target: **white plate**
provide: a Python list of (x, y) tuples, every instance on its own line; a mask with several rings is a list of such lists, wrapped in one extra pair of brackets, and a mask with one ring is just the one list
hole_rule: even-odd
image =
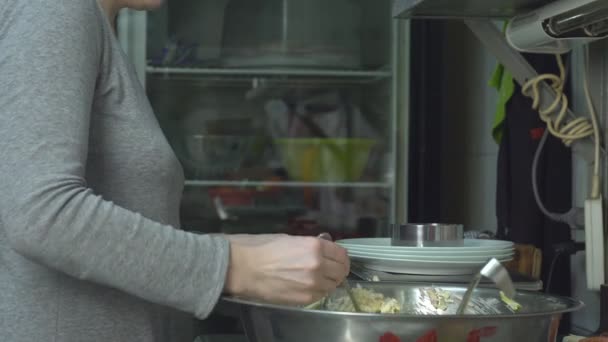
[(468, 251), (457, 251), (449, 250), (445, 251), (439, 250), (427, 250), (424, 248), (419, 248), (408, 250), (394, 250), (389, 248), (381, 249), (362, 248), (350, 246), (343, 246), (351, 253), (378, 253), (396, 255), (419, 256), (449, 256), (472, 257), (481, 257), (492, 254), (503, 254), (514, 253), (514, 248), (504, 248), (492, 250)]
[(452, 249), (443, 250), (423, 248), (413, 247), (408, 247), (407, 249), (403, 249), (400, 247), (395, 248), (391, 247), (377, 248), (362, 247), (350, 245), (341, 245), (349, 251), (357, 252), (376, 253), (388, 253), (398, 255), (432, 255), (477, 256), (484, 256), (488, 254), (495, 254), (514, 253), (514, 246), (504, 248), (473, 250), (466, 249), (461, 251)]
[(513, 243), (509, 241), (488, 240), (466, 239), (464, 241), (464, 246), (460, 247), (426, 247), (422, 248), (418, 247), (396, 246), (391, 246), (391, 238), (360, 238), (358, 239), (346, 239), (337, 241), (337, 243), (348, 249), (351, 248), (355, 248), (361, 250), (365, 249), (370, 250), (389, 252), (401, 251), (404, 252), (423, 252), (428, 251), (449, 253), (456, 252), (473, 252), (471, 251), (493, 252), (497, 250), (508, 249), (513, 249)]
[(486, 261), (491, 258), (504, 259), (513, 257), (514, 253), (513, 251), (509, 251), (500, 253), (494, 253), (488, 252), (483, 255), (474, 256), (448, 255), (445, 254), (441, 255), (421, 255), (401, 253), (383, 253), (379, 252), (357, 251), (348, 250), (349, 255), (352, 257), (356, 256), (374, 258), (382, 258), (418, 260), (443, 261), (456, 261), (479, 262)]
[(387, 258), (382, 259), (376, 258), (352, 257), (353, 260), (363, 267), (379, 271), (403, 274), (434, 275), (467, 275), (477, 273), (486, 262), (444, 262), (422, 261), (399, 259), (398, 260)]

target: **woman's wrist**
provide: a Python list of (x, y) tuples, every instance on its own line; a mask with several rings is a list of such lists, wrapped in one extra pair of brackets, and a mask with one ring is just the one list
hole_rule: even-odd
[(224, 292), (236, 296), (245, 294), (246, 290), (246, 282), (247, 266), (244, 264), (247, 263), (247, 259), (244, 255), (245, 253), (244, 249), (245, 247), (241, 246), (227, 235), (226, 237), (229, 242), (230, 249), (228, 269), (224, 288)]

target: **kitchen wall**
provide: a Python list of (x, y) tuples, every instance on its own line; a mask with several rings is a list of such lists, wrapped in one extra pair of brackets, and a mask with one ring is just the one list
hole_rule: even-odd
[(495, 231), (496, 226), (495, 205), (496, 181), (496, 170), (498, 147), (491, 135), (497, 95), (496, 90), (488, 86), (488, 81), (496, 65), (496, 61), (464, 24), (457, 22), (448, 24), (446, 44), (449, 55), (443, 58), (450, 66), (446, 79), (448, 92), (448, 108), (455, 109), (450, 114), (444, 129), (441, 133), (443, 138), (442, 155), (446, 157), (442, 162), (441, 190), (442, 200), (441, 217), (456, 222), (462, 222), (469, 230), (488, 230)]

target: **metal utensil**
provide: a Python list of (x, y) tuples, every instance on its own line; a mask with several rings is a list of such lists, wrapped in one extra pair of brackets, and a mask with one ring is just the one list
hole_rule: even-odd
[[(361, 312), (360, 306), (357, 303), (353, 293), (352, 294), (352, 289), (349, 283), (348, 279), (344, 279), (343, 283), (341, 285), (345, 290), (353, 305), (355, 312)], [(323, 233), (318, 236), (318, 238), (323, 239), (329, 241), (333, 241), (333, 239), (330, 234), (327, 233)]]
[(512, 299), (515, 295), (515, 288), (508, 272), (500, 263), (497, 259), (493, 258), (488, 261), (488, 263), (476, 274), (475, 274), (468, 287), (457, 310), (457, 314), (460, 315), (464, 314), (466, 307), (469, 303), (473, 292), (477, 287), (481, 281), (482, 277), (486, 277), (495, 283), (497, 288), (505, 294), (508, 298)]

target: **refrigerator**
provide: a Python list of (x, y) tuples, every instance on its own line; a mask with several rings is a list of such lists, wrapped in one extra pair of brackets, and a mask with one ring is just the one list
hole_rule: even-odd
[(334, 239), (387, 236), (389, 223), (406, 216), (408, 95), (407, 84), (408, 24), (391, 18), (391, 0), (294, 1), (290, 0), (172, 0), (153, 12), (124, 11), (118, 18), (117, 30), (121, 44), (134, 65), (148, 95), (162, 129), (183, 166), (186, 178), (181, 209), (182, 228), (203, 233), (286, 233), (298, 235), (314, 235), (328, 231)]

